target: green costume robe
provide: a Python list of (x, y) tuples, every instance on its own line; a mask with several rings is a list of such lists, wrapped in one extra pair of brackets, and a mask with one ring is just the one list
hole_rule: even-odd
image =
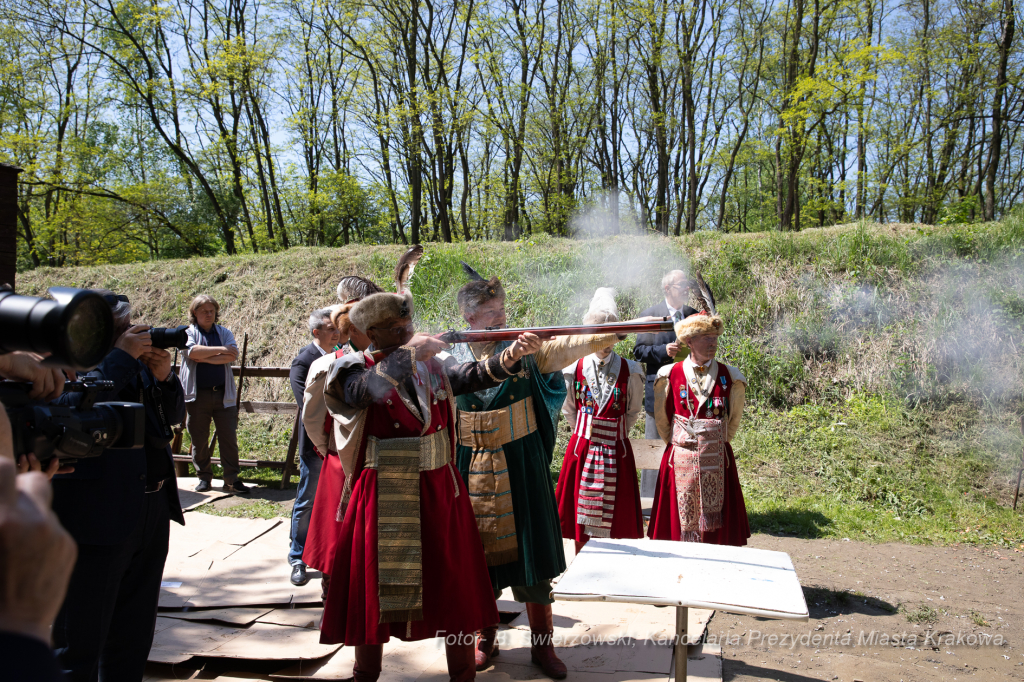
[[(518, 548), (518, 560), (489, 568), (493, 589), (498, 590), (513, 586), (532, 586), (560, 575), (566, 568), (556, 501), (550, 470), (555, 443), (558, 416), (567, 392), (560, 370), (575, 360), (614, 343), (618, 339), (614, 335), (559, 337), (547, 342), (537, 355), (523, 357), (521, 372), (498, 387), (457, 397), (457, 406), (460, 411), (474, 412), (499, 410), (532, 395), (534, 404), (536, 431), (503, 445), (508, 470)], [(484, 359), (505, 349), (511, 342), (476, 346), (472, 349), (466, 344), (456, 344), (451, 354), (460, 362)], [(459, 444), (456, 450), (456, 466), (468, 487), (472, 448)]]

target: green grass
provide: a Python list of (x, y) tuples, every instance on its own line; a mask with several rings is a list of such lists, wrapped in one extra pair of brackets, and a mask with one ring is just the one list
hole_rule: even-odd
[[(513, 243), (431, 244), (412, 281), (419, 327), (436, 331), (460, 325), (454, 297), (464, 279), (459, 261), (465, 259), (486, 275), (499, 275), (505, 283), (511, 325), (570, 323), (580, 319), (596, 286), (616, 286), (621, 317), (628, 318), (660, 299), (659, 277), (673, 266), (699, 268), (714, 289), (726, 326), (719, 357), (741, 368), (749, 379), (748, 406), (734, 449), (754, 531), (820, 537), (919, 543), (971, 543), (1024, 549), (1024, 521), (1010, 507), (1024, 440), (1018, 427), (1024, 396), (1024, 213), (997, 223), (940, 226), (856, 224), (791, 233), (720, 234), (702, 233), (681, 238), (629, 237), (576, 241), (540, 237)], [(341, 275), (359, 272), (388, 287), (400, 246), (359, 246), (330, 249), (295, 248), (282, 253), (62, 269), (42, 269), (18, 274), (19, 292), (39, 294), (52, 285), (101, 286), (129, 294), (141, 321), (165, 326), (182, 323), (188, 301), (199, 292), (212, 294), (222, 303), (222, 322), (238, 336), (249, 333), (248, 362), (260, 366), (286, 366), (308, 338), (303, 325), (311, 310), (334, 302), (334, 288)], [(243, 458), (283, 460), (292, 428), (289, 418), (245, 415), (240, 421), (239, 442)], [(292, 401), (286, 380), (247, 380), (244, 396), (255, 400)], [(280, 470), (246, 470), (243, 479), (277, 485)], [(563, 422), (551, 469), (556, 478), (569, 430)], [(630, 353), (632, 338), (619, 345), (620, 354)]]
[(288, 512), (278, 503), (268, 500), (251, 500), (224, 508), (217, 508), (211, 503), (202, 505), (194, 510), (206, 514), (237, 518), (255, 518), (266, 519), (289, 516)]
[(910, 609), (902, 608), (907, 622), (920, 624), (927, 623), (932, 623), (937, 621), (939, 617), (939, 612), (934, 608), (925, 604), (922, 604), (916, 608)]

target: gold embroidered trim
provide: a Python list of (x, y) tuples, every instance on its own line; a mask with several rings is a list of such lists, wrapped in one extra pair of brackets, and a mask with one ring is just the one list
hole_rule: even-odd
[(370, 435), (367, 440), (364, 468), (369, 469), (379, 469), (381, 450), (404, 449), (417, 450), (419, 459), (419, 472), (435, 470), (444, 466), (450, 461), (451, 453), (451, 446), (447, 430), (443, 429), (422, 437), (412, 437), (388, 439), (381, 439)]
[(515, 561), (518, 557), (518, 544), (508, 471), (503, 445), (523, 437), (537, 430), (533, 407), (533, 398), (530, 396), (505, 408), (484, 412), (459, 411), (458, 441), (473, 450), (469, 467), (468, 489), (484, 548), (486, 562), (491, 567)]

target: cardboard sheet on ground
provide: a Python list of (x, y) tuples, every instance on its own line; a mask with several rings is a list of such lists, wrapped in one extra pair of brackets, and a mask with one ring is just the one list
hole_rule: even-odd
[[(716, 645), (704, 645), (691, 647), (687, 657), (688, 665), (686, 682), (722, 682), (723, 678), (721, 646)], [(675, 680), (674, 667), (673, 665), (668, 680), (671, 682)]]
[(280, 559), (265, 559), (244, 562), (212, 561), (199, 589), (189, 597), (187, 604), (196, 607), (221, 607), (319, 602), (321, 594), (320, 581), (311, 581), (303, 586), (291, 585), (288, 564)]
[(159, 608), (182, 608), (201, 586), (213, 561), (208, 560), (187, 558), (175, 560), (173, 556), (169, 555), (164, 570), (159, 596)]
[(794, 567), (788, 555), (782, 552), (695, 543), (648, 540), (595, 540), (588, 543), (563, 575), (554, 590), (556, 600), (601, 600), (655, 604), (674, 604), (775, 618), (807, 620), (808, 611)]
[[(244, 562), (256, 560), (275, 559), (287, 565), (287, 558), (290, 545), (290, 522), (286, 519), (281, 519), (281, 523), (248, 543), (230, 555), (226, 559), (233, 562)], [(317, 572), (311, 570), (311, 575), (320, 576)]]
[[(447, 669), (444, 663), (444, 651), (442, 639), (434, 639), (408, 643), (394, 639), (385, 644), (382, 671), (379, 682), (405, 682), (416, 678), (426, 670), (434, 671), (434, 664), (440, 656), (442, 667), (437, 669), (448, 680)], [(271, 675), (272, 679), (295, 680), (338, 680), (351, 679), (354, 661), (354, 648), (344, 647), (323, 661), (303, 661)]]
[(260, 616), (257, 622), (288, 626), (306, 628), (317, 628), (323, 612), (323, 607), (276, 609)]
[(217, 487), (207, 492), (197, 492), (193, 489), (199, 484), (199, 479), (192, 477), (177, 478), (177, 482), (179, 498), (183, 511), (190, 511), (204, 504), (230, 496), (231, 493), (226, 492)]
[(282, 522), (280, 518), (268, 519), (244, 519), (214, 516), (200, 513), (191, 513), (185, 516), (186, 525), (171, 524), (168, 556), (178, 559), (189, 557), (218, 542), (239, 546), (247, 544), (274, 528)]
[(160, 617), (149, 660), (155, 662), (171, 663), (184, 661), (193, 656), (255, 660), (321, 659), (339, 649), (341, 645), (323, 645), (319, 643), (319, 631), (300, 628), (257, 623), (248, 628), (228, 627)]
[(162, 618), (199, 621), (212, 621), (234, 625), (248, 625), (255, 622), (258, 618), (272, 612), (272, 608), (226, 608), (224, 609), (192, 610), (188, 611), (164, 611), (159, 613)]

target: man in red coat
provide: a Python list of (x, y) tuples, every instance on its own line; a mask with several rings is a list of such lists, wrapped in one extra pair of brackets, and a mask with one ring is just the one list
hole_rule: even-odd
[(504, 352), (483, 361), (458, 364), (449, 356), (434, 357), (447, 346), (435, 338), (413, 332), (411, 294), (380, 293), (367, 297), (352, 309), (349, 321), (389, 355), (378, 361), (360, 352), (335, 359), (325, 384), (324, 399), (338, 427), (337, 450), (346, 475), (338, 511), (341, 524), (321, 628), (321, 642), (355, 646), (354, 678), (361, 682), (379, 678), (383, 645), (392, 635), (406, 642), (444, 636), (451, 680), (475, 679), (474, 632), (498, 619), (475, 517), (465, 485), (452, 464), (455, 440), (455, 395), (496, 386), (521, 369), (519, 359), (540, 349), (540, 340), (526, 333)]

